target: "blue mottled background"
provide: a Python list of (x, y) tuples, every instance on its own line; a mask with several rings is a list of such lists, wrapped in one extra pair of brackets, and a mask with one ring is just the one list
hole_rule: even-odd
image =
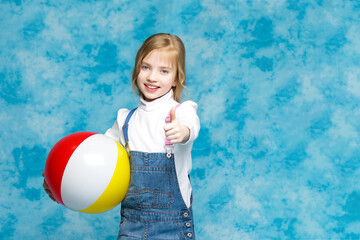
[(136, 52), (146, 37), (157, 32), (169, 32), (180, 36), (186, 44), (188, 88), (185, 99), (192, 99), (199, 104), (198, 112), (202, 125), (199, 137), (194, 146), (192, 180), (194, 191), (194, 203), (196, 234), (199, 239), (360, 239), (360, 5), (359, 1), (321, 0), (307, 1), (281, 0), (275, 1), (215, 0), (179, 1), (42, 1), (2, 0), (0, 4), (0, 195), (0, 239), (116, 239), (119, 222), (119, 207), (103, 214), (90, 215), (74, 212), (52, 202), (42, 189), (44, 163), (50, 148), (63, 136), (78, 131), (93, 131), (103, 133), (113, 124), (119, 107), (133, 108), (138, 104), (138, 97), (131, 91), (130, 77)]

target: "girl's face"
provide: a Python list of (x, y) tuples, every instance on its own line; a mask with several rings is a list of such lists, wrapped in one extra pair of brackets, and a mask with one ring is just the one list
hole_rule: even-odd
[(163, 96), (169, 92), (171, 88), (176, 86), (176, 70), (174, 66), (169, 59), (168, 52), (165, 50), (159, 49), (155, 49), (150, 52), (142, 61), (140, 71), (137, 77), (137, 85), (143, 96), (145, 101), (152, 101), (159, 98)]

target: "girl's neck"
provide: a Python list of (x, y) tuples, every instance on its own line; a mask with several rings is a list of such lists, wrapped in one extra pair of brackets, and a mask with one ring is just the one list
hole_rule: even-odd
[(160, 107), (162, 106), (160, 105), (165, 105), (169, 100), (173, 99), (173, 92), (172, 88), (169, 92), (161, 97), (150, 102), (147, 101), (142, 98), (144, 97), (140, 97), (140, 108), (146, 111), (152, 111)]

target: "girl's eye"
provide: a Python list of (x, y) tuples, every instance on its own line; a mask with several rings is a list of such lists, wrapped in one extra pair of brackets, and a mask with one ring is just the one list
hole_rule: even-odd
[(169, 72), (166, 70), (161, 70), (162, 75), (163, 74), (167, 74)]
[(150, 68), (147, 66), (142, 66), (141, 68), (144, 70), (148, 70)]

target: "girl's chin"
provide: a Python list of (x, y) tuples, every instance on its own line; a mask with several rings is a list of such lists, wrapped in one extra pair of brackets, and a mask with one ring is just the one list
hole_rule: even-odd
[(143, 99), (148, 102), (150, 102), (155, 100), (161, 97), (157, 96), (150, 96), (147, 94), (142, 94)]
[(168, 93), (171, 89), (169, 91), (164, 93), (162, 92), (152, 93), (145, 90), (146, 91), (141, 91), (141, 94), (144, 100), (148, 102), (150, 102), (162, 97)]

